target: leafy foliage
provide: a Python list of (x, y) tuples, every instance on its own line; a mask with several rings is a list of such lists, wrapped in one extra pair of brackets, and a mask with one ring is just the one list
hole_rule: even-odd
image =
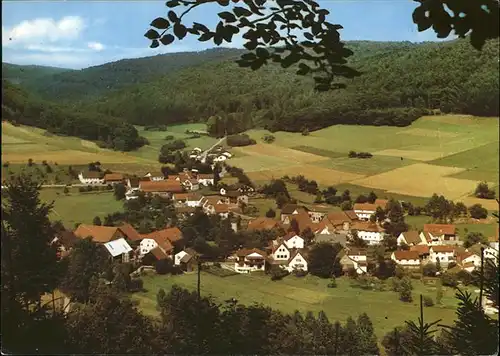
[(321, 243), (313, 246), (310, 251), (308, 269), (311, 274), (323, 278), (330, 278), (333, 276), (339, 277), (342, 272), (342, 268), (338, 255), (342, 248), (340, 244), (336, 243), (336, 244)]

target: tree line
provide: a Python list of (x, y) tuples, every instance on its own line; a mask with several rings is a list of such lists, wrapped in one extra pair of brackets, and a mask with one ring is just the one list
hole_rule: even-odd
[(45, 129), (52, 134), (74, 136), (89, 140), (96, 141), (101, 147), (124, 151), (130, 151), (138, 148), (148, 143), (146, 139), (140, 136), (134, 126), (117, 118), (81, 107), (77, 108), (45, 101), (27, 92), (18, 86), (6, 80), (2, 80), (2, 92), (2, 118), (16, 125), (22, 124)]
[(471, 114), (483, 116), (498, 116), (498, 41), (488, 42), (481, 52), (477, 51), (464, 39), (442, 43), (413, 44), (408, 42), (389, 43), (367, 42), (347, 42), (354, 52), (348, 63), (363, 74), (355, 79), (345, 79), (346, 89), (323, 93), (313, 92), (310, 78), (293, 75), (295, 68), (283, 69), (271, 63), (255, 72), (240, 68), (231, 61), (214, 62), (180, 71), (166, 77), (135, 86), (121, 89), (94, 101), (80, 104), (103, 113), (125, 118), (129, 122), (136, 124), (165, 124), (195, 121), (210, 123), (210, 132), (218, 137), (226, 131), (231, 134), (255, 127), (263, 127), (273, 131), (279, 130), (301, 132), (307, 127), (309, 131), (336, 124), (406, 126), (421, 116), (438, 112)]

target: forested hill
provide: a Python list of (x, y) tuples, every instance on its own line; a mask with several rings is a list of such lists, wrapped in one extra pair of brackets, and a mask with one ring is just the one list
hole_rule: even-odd
[(71, 72), (71, 69), (44, 66), (32, 65), (19, 65), (7, 63), (2, 63), (2, 78), (11, 82), (15, 84), (21, 84), (28, 89), (33, 87), (37, 83), (42, 80), (49, 78), (54, 75), (67, 72)]
[(7, 120), (14, 124), (22, 124), (46, 129), (49, 133), (56, 134), (74, 136), (89, 140), (97, 141), (100, 146), (122, 151), (130, 151), (145, 144), (145, 140), (139, 136), (134, 126), (120, 119), (82, 109), (72, 108), (46, 101), (28, 93), (20, 87), (4, 79), (2, 83), (2, 120)]
[(415, 44), (407, 43), (389, 43), (355, 42), (348, 45), (356, 52), (351, 61), (352, 66), (364, 73), (360, 77), (346, 82), (347, 89), (318, 94), (312, 91), (313, 85), (311, 78), (296, 76), (293, 69), (285, 70), (273, 64), (267, 65), (254, 72), (246, 68), (240, 68), (231, 60), (191, 67), (146, 83), (130, 87), (111, 93), (97, 101), (82, 103), (87, 107), (122, 118), (134, 124), (148, 124), (193, 121), (206, 121), (210, 116), (218, 115), (230, 122), (230, 132), (257, 126), (263, 126), (273, 130), (301, 130), (306, 127), (310, 130), (341, 123), (348, 124), (391, 125), (405, 126), (420, 116), (434, 109), (450, 112), (490, 116), (498, 116), (499, 75), (498, 70), (498, 41), (489, 42), (481, 52), (474, 50), (465, 39), (451, 42)]
[(196, 52), (185, 52), (165, 54), (141, 58), (121, 60), (79, 70), (73, 70), (55, 74), (49, 77), (45, 77), (43, 81), (30, 81), (22, 85), (45, 99), (55, 101), (63, 101), (80, 100), (84, 98), (91, 98), (102, 95), (110, 91), (123, 88), (135, 84), (152, 81), (160, 76), (174, 72), (186, 67), (190, 67), (213, 61), (220, 61), (226, 59), (237, 59), (244, 51), (236, 49), (219, 48)]

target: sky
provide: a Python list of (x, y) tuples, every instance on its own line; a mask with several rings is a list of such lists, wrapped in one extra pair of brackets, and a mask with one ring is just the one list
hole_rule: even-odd
[[(150, 41), (143, 36), (153, 19), (161, 16), (166, 17), (168, 9), (165, 5), (165, 1), (88, 1), (78, 0), (56, 1), (35, 1), (3, 0), (2, 5), (2, 61), (17, 64), (32, 64), (79, 69), (127, 58), (145, 57), (163, 53), (187, 51), (198, 51), (216, 46), (212, 43), (197, 41), (196, 37), (189, 35), (181, 41), (176, 41), (170, 45), (153, 49), (149, 48)], [(431, 30), (419, 33), (412, 21), (412, 13), (418, 4), (410, 0), (316, 0), (321, 7), (329, 10), (328, 21), (342, 25), (341, 36), (342, 40), (409, 41), (413, 42), (438, 41), (435, 33)], [(206, 4), (192, 10), (185, 18), (189, 24), (193, 21), (203, 23), (213, 30), (219, 20), (217, 14), (225, 9), (216, 4)], [(242, 47), (244, 40), (240, 37), (236, 37), (231, 44), (224, 42), (223, 47)]]

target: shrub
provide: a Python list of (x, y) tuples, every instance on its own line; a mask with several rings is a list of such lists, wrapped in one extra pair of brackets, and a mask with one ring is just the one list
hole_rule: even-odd
[(215, 267), (222, 268), (220, 263), (219, 262), (215, 262), (214, 265)]
[(429, 307), (430, 307), (434, 306), (434, 302), (432, 298), (429, 296), (424, 296), (423, 298), (423, 302), (424, 306)]
[(164, 275), (171, 272), (173, 268), (173, 264), (171, 260), (169, 259), (164, 259), (156, 261), (154, 266), (157, 273), (161, 275)]
[(174, 140), (175, 137), (172, 135), (168, 135), (164, 138), (167, 142), (168, 141)]
[(470, 214), (472, 218), (477, 219), (483, 219), (487, 217), (488, 213), (487, 209), (485, 208), (480, 204), (475, 204), (468, 208)]
[(79, 187), (78, 189), (80, 193), (82, 193), (86, 191), (86, 188), (84, 187)]
[(355, 268), (353, 267), (349, 267), (347, 271), (348, 276), (351, 278), (356, 279), (358, 276), (358, 274)]
[(304, 136), (308, 136), (310, 134), (308, 128), (304, 128), (302, 131), (302, 135)]
[(411, 280), (406, 277), (402, 279), (401, 280), (399, 288), (400, 300), (404, 302), (411, 302), (413, 301), (412, 294), (412, 288)]
[(431, 262), (429, 262), (423, 266), (423, 275), (426, 276), (433, 277), (435, 276), (437, 272), (437, 268), (435, 263)]
[(307, 271), (301, 270), (295, 270), (294, 273), (295, 276), (298, 277), (305, 277), (308, 273)]
[(138, 278), (133, 278), (135, 279), (131, 279), (129, 283), (128, 290), (131, 292), (138, 292), (143, 291), (143, 280)]
[(231, 135), (226, 138), (226, 142), (228, 146), (235, 147), (243, 146), (252, 145), (256, 144), (256, 141), (252, 139), (246, 134), (239, 134), (235, 135)]
[(472, 283), (473, 282), (473, 278), (472, 274), (465, 270), (461, 270), (456, 274), (457, 280), (461, 281), (464, 285), (468, 285)]
[(335, 288), (337, 287), (337, 283), (335, 278), (333, 277), (332, 276), (331, 282), (327, 285), (329, 289), (330, 288)]
[(448, 273), (450, 272), (446, 272), (441, 275), (441, 279), (442, 285), (452, 287), (456, 287), (458, 284), (458, 279), (456, 274)]
[(9, 162), (4, 162), (3, 165), (3, 167), (8, 168), (9, 166)]
[(271, 143), (275, 141), (275, 136), (269, 134), (265, 134), (267, 135), (264, 135), (262, 139), (263, 139), (263, 141), (267, 143)]
[(64, 187), (63, 192), (65, 194), (69, 194), (69, 190), (68, 187)]
[(278, 266), (272, 266), (270, 270), (271, 280), (274, 281), (280, 280), (289, 274), (288, 271), (285, 270)]
[(265, 216), (266, 214), (266, 217), (270, 218), (274, 218), (276, 216), (276, 212), (271, 208), (266, 212)]

